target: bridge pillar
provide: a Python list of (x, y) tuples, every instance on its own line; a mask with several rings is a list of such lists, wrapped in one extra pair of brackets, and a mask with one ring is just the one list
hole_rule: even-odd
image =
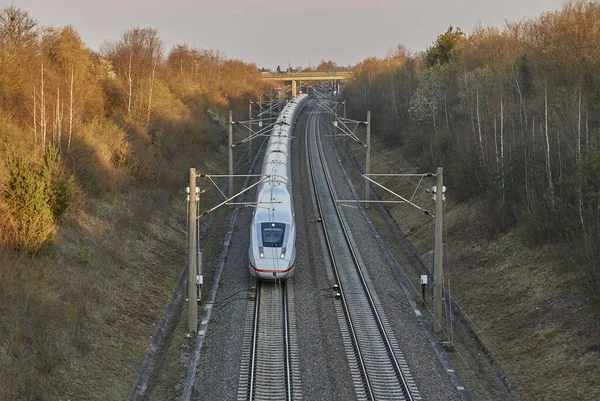
[(295, 98), (297, 96), (297, 92), (296, 81), (294, 80), (292, 80), (292, 98)]

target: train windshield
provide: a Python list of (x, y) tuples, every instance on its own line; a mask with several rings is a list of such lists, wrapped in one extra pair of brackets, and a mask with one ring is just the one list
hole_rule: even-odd
[(261, 223), (262, 238), (262, 242), (264, 247), (282, 247), (284, 238), (286, 225), (283, 223)]

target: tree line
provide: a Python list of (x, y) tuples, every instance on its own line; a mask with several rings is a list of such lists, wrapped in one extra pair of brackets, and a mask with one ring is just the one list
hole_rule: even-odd
[(438, 165), (444, 166), (453, 197), (462, 200), (482, 196), (491, 199), (493, 207), (488, 224), (494, 232), (518, 226), (524, 238), (535, 244), (546, 242), (566, 242), (573, 250), (571, 257), (576, 266), (585, 267), (590, 281), (598, 288), (600, 284), (600, 183), (600, 32), (597, 28), (600, 18), (600, 4), (581, 0), (567, 3), (561, 10), (545, 13), (538, 18), (507, 24), (504, 29), (477, 27), (470, 35), (450, 26), (424, 53), (413, 55), (401, 45), (384, 59), (370, 58), (356, 65), (354, 77), (344, 89), (350, 112), (356, 115), (364, 115), (367, 109), (373, 112), (373, 131), (384, 139), (389, 146), (399, 146), (421, 171), (431, 171)]
[[(105, 42), (97, 52), (88, 48), (73, 27), (45, 27), (21, 8), (0, 5), (0, 300), (0, 399), (41, 400), (85, 394), (94, 387), (80, 372), (96, 369), (89, 342), (104, 326), (102, 311), (105, 305), (118, 303), (127, 287), (123, 274), (133, 267), (125, 260), (111, 261), (122, 249), (122, 236), (136, 233), (137, 240), (126, 249), (132, 255), (148, 254), (143, 248), (160, 235), (148, 231), (148, 221), (170, 215), (176, 199), (182, 200), (189, 167), (219, 166), (219, 149), (226, 144), (227, 134), (224, 117), (230, 108), (238, 115), (246, 116), (249, 99), (256, 100), (265, 90), (257, 66), (226, 57), (218, 51), (193, 48), (182, 44), (166, 50), (155, 28), (141, 27), (129, 28), (116, 40)], [(117, 371), (133, 371), (136, 362), (118, 362)], [(152, 267), (142, 266), (145, 277), (157, 276)], [(133, 223), (124, 216), (143, 215)]]
[[(156, 29), (136, 27), (125, 31), (118, 40), (106, 41), (97, 53), (88, 48), (73, 27), (43, 27), (25, 11), (11, 4), (0, 9), (0, 143), (0, 158), (7, 162), (0, 165), (0, 181), (6, 186), (10, 175), (14, 178), (26, 170), (33, 175), (48, 148), (55, 148), (57, 161), (66, 176), (73, 175), (75, 185), (95, 194), (116, 188), (114, 183), (136, 181), (157, 184), (157, 179), (165, 180), (162, 184), (174, 186), (187, 166), (198, 163), (201, 156), (223, 142), (222, 128), (213, 116), (231, 108), (244, 110), (249, 98), (256, 99), (263, 89), (260, 75), (255, 65), (228, 58), (218, 51), (191, 48), (186, 45), (177, 45), (167, 53)], [(6, 187), (0, 205), (6, 216), (20, 215), (7, 201), (17, 189)], [(26, 248), (35, 248), (47, 243), (53, 230), (44, 230), (45, 234), (27, 242)], [(3, 237), (21, 238), (9, 227), (7, 221), (2, 221)], [(24, 158), (18, 164), (15, 158)]]

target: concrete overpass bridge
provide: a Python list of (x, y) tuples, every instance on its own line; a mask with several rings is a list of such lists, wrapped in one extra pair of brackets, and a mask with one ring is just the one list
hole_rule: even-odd
[(353, 73), (349, 71), (333, 71), (329, 72), (291, 72), (279, 73), (265, 72), (261, 73), (263, 79), (272, 81), (291, 82), (292, 90), (292, 96), (295, 97), (297, 93), (296, 86), (297, 81), (335, 81), (348, 79)]

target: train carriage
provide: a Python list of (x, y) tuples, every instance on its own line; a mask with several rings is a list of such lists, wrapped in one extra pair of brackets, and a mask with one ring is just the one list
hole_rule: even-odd
[(301, 94), (287, 104), (276, 121), (265, 152), (265, 159), (263, 163), (262, 175), (268, 177), (258, 187), (257, 205), (253, 217), (250, 230), (249, 263), (250, 273), (262, 280), (285, 280), (293, 274), (295, 266), (296, 256), (295, 244), (296, 234), (292, 194), (290, 157), (292, 136), (295, 120), (301, 111), (306, 106), (307, 95)]

